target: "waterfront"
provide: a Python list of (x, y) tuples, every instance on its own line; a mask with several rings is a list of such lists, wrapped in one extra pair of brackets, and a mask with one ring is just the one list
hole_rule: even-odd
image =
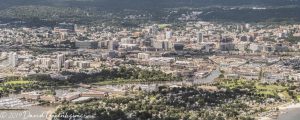
[(32, 106), (25, 110), (20, 111), (18, 110), (14, 110), (16, 111), (10, 110), (6, 110), (0, 111), (0, 119), (13, 120), (46, 120), (49, 115), (51, 115), (52, 111), (56, 110), (55, 109), (54, 107), (48, 106)]
[(299, 107), (297, 108), (293, 108), (287, 109), (282, 111), (280, 115), (279, 115), (277, 120), (299, 120), (300, 114), (300, 108)]
[[(9, 95), (11, 96), (7, 97), (0, 98), (1, 103), (3, 103), (8, 100), (16, 101), (18, 102), (11, 102), (4, 105), (2, 110), (0, 110), (0, 119), (13, 120), (43, 120), (47, 119), (48, 116), (51, 115), (52, 111), (56, 110), (55, 109), (55, 106), (41, 106), (31, 103), (24, 101), (19, 100), (19, 95)], [(16, 104), (18, 104), (18, 106), (13, 106)], [(26, 102), (26, 105), (22, 105), (25, 104)], [(10, 107), (7, 107), (8, 106)]]
[[(0, 110), (0, 119), (3, 118), (7, 118), (7, 120), (42, 120), (47, 119), (48, 116), (55, 110), (55, 106), (40, 106), (33, 103), (29, 103), (31, 104), (27, 105), (21, 109), (17, 110), (13, 110), (9, 109), (5, 110)], [(157, 85), (163, 85), (170, 84), (168, 85), (182, 84), (182, 82), (172, 82), (168, 83), (164, 83), (148, 84), (140, 84), (136, 83), (131, 85), (135, 85), (139, 86), (147, 91), (153, 91)], [(201, 80), (195, 80), (195, 81), (197, 84), (202, 83), (209, 83), (213, 82), (216, 77), (219, 76), (220, 72), (219, 70), (214, 70), (211, 74)], [(0, 98), (0, 101), (4, 101), (9, 100), (19, 101), (20, 96), (18, 95), (9, 95), (11, 96), (7, 97)], [(60, 90), (56, 90), (56, 94), (59, 95), (61, 95), (68, 92), (62, 89)], [(118, 88), (119, 86), (112, 85), (108, 85), (106, 86), (98, 86), (101, 87), (116, 87)], [(10, 108), (20, 108), (12, 105), (7, 105), (9, 106), (13, 106)], [(80, 89), (76, 89), (75, 91), (82, 91), (82, 89), (78, 88)]]

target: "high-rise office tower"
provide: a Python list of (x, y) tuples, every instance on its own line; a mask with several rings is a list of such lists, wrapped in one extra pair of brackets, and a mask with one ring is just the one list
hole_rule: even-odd
[(118, 42), (113, 40), (114, 41), (109, 41), (108, 45), (108, 49), (111, 50), (117, 50), (119, 46), (119, 43)]
[(59, 70), (61, 69), (65, 61), (65, 55), (63, 54), (59, 54), (57, 57), (57, 66)]
[(166, 39), (171, 39), (172, 37), (172, 31), (166, 31)]
[(9, 62), (12, 67), (16, 67), (18, 63), (18, 56), (16, 52), (11, 52), (9, 55)]
[(203, 33), (202, 32), (198, 32), (197, 35), (197, 43), (203, 43), (204, 42), (203, 39)]

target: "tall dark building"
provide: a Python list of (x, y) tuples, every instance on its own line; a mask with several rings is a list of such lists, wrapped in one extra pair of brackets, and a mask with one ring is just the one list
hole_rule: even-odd
[(182, 43), (174, 43), (174, 48), (176, 51), (180, 51), (184, 49), (184, 44)]

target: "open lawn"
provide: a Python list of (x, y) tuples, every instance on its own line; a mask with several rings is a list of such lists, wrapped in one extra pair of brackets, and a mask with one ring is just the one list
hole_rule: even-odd
[(122, 84), (131, 83), (135, 83), (144, 82), (142, 81), (137, 79), (135, 80), (125, 80), (122, 79), (118, 80), (110, 80), (104, 81), (93, 83), (93, 85), (109, 85)]
[(300, 95), (298, 95), (296, 96), (298, 101), (300, 101)]
[(259, 94), (267, 96), (275, 96), (275, 93), (271, 91), (260, 91), (256, 93)]
[(291, 100), (292, 98), (287, 91), (282, 92), (277, 94), (282, 98), (287, 100)]
[(9, 81), (4, 83), (4, 84), (8, 84), (12, 85), (17, 84), (26, 84), (33, 83), (33, 81), (27, 81), (19, 80), (17, 81)]
[(287, 87), (280, 85), (264, 85), (257, 83), (255, 86), (257, 93), (260, 94), (267, 96), (277, 96), (277, 94), (280, 98), (290, 100), (291, 98), (292, 97), (288, 94), (287, 89), (289, 87)]
[(117, 79), (115, 80), (110, 80), (102, 81), (94, 83), (91, 84), (96, 85), (112, 85), (123, 84), (138, 83), (149, 83), (149, 82), (153, 83), (158, 82), (156, 83), (164, 82), (166, 81), (149, 81), (141, 79), (134, 79), (130, 80), (122, 79)]
[(275, 84), (265, 85), (257, 81), (238, 80), (233, 80), (231, 81), (223, 81), (221, 84), (222, 87), (225, 87), (230, 89), (241, 88), (247, 88), (255, 90), (255, 93), (258, 94), (266, 96), (279, 96), (281, 98), (289, 100), (291, 99), (291, 97), (288, 93), (288, 87), (283, 86), (280, 84)]
[(256, 84), (256, 86), (255, 86), (257, 90), (270, 91), (283, 91), (287, 89), (288, 88), (280, 85), (266, 85)]
[(169, 24), (160, 24), (157, 26), (161, 29), (165, 28), (171, 25)]
[(222, 86), (226, 87), (230, 89), (239, 88), (237, 87), (242, 87), (248, 82), (245, 80), (238, 80), (236, 81), (226, 81), (222, 83)]

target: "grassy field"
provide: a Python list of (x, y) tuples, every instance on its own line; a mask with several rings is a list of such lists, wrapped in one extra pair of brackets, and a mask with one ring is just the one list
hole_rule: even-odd
[(15, 80), (11, 81), (7, 81), (0, 84), (0, 90), (1, 92), (9, 90), (16, 90), (11, 88), (13, 88), (17, 87), (15, 86), (22, 87), (24, 85), (26, 85), (34, 83), (36, 81), (32, 81), (18, 80)]
[(297, 95), (297, 100), (300, 101), (300, 95)]
[(29, 84), (34, 82), (32, 81), (28, 81), (19, 80), (15, 81), (10, 81), (3, 83), (6, 84), (14, 85), (17, 84)]
[(280, 97), (288, 100), (291, 99), (290, 95), (288, 94), (287, 89), (289, 87), (287, 87), (280, 85), (264, 85), (257, 83), (256, 83), (255, 87), (258, 94), (261, 94), (267, 96), (278, 96)]
[(100, 86), (105, 85), (111, 85), (124, 84), (139, 83), (156, 83), (167, 82), (165, 81), (150, 81), (139, 79), (128, 80), (124, 79), (117, 79), (115, 80), (110, 80), (102, 81), (94, 83), (91, 84), (96, 85), (102, 85)]
[(143, 81), (136, 79), (138, 80), (125, 80), (121, 79), (119, 80), (113, 80), (103, 81), (95, 83), (92, 84), (95, 85), (112, 85), (121, 84), (132, 83), (136, 83), (141, 82)]
[(291, 100), (292, 98), (287, 91), (285, 91), (277, 94), (281, 97), (282, 97), (287, 100)]
[(161, 29), (163, 29), (169, 26), (172, 26), (169, 24), (160, 24), (157, 26)]
[(227, 81), (222, 83), (222, 86), (226, 87), (230, 89), (239, 88), (237, 87), (242, 87), (248, 82), (245, 80), (238, 80), (236, 81)]
[(280, 85), (281, 84), (275, 84), (265, 85), (257, 81), (238, 80), (237, 80), (232, 80), (228, 81), (225, 81), (221, 82), (221, 86), (229, 89), (244, 88), (249, 88), (255, 90), (255, 93), (258, 94), (266, 96), (279, 96), (281, 98), (289, 100), (291, 99), (291, 97), (288, 93), (288, 87)]
[(288, 88), (280, 85), (266, 85), (256, 84), (255, 86), (257, 90), (268, 91), (283, 91), (287, 89)]

